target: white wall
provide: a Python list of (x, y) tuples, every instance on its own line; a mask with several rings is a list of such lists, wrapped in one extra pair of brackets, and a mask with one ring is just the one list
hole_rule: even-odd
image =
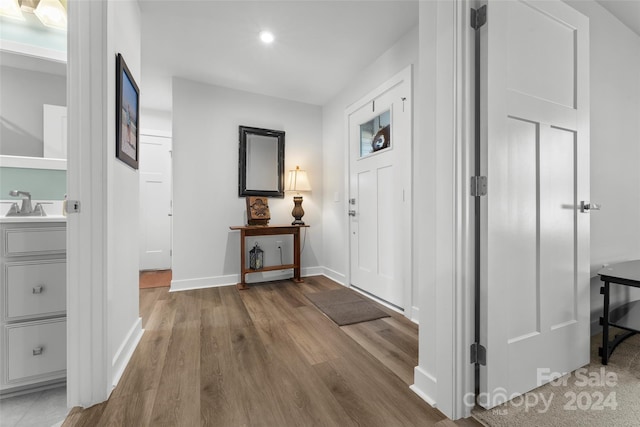
[(473, 163), (472, 96), (471, 70), (465, 68), (473, 64), (473, 31), (469, 24), (472, 1), (461, 0), (456, 2), (442, 1), (421, 1), (419, 10), (420, 66), (418, 98), (416, 147), (414, 162), (416, 166), (415, 205), (414, 213), (421, 219), (415, 221), (416, 259), (421, 260), (414, 268), (414, 280), (419, 288), (420, 323), (419, 346), (419, 364), (414, 371), (414, 382), (411, 389), (452, 419), (469, 416), (471, 408), (464, 397), (473, 392), (473, 366), (469, 362), (469, 347), (472, 341), (473, 319), (472, 211), (471, 201), (466, 191)]
[[(322, 263), (322, 196), (323, 192), (322, 135), (322, 116), (320, 107), (191, 81), (174, 77), (173, 84), (173, 190), (174, 200), (173, 223), (173, 271), (172, 290), (234, 284), (239, 281), (239, 232), (229, 230), (229, 226), (246, 224), (246, 199), (238, 197), (238, 177), (239, 125), (285, 131), (285, 175), (297, 165), (307, 170), (313, 192), (303, 194), (304, 222), (309, 225), (301, 261), (303, 275), (318, 274)], [(284, 199), (270, 198), (271, 225), (292, 223), (293, 196), (287, 192)], [(279, 253), (275, 247), (275, 238), (247, 238), (247, 245), (251, 247), (256, 240), (265, 251), (265, 265), (280, 264)], [(250, 275), (249, 280), (272, 280), (283, 275), (262, 273)], [(284, 241), (283, 254), (286, 262), (292, 251), (292, 243), (286, 239), (277, 239)], [(292, 277), (290, 272), (284, 277)]]
[[(602, 314), (603, 297), (599, 293), (600, 283), (596, 271), (606, 264), (640, 258), (640, 53), (640, 37), (628, 28), (601, 6), (593, 1), (568, 1), (570, 5), (590, 18), (591, 108), (591, 201), (602, 204), (602, 211), (591, 213), (591, 269), (593, 277), (591, 291), (592, 333), (601, 332), (598, 319)], [(613, 285), (612, 306), (624, 300), (640, 299), (640, 291)]]
[[(339, 95), (324, 106), (322, 110), (323, 132), (323, 162), (325, 166), (322, 221), (324, 225), (324, 242), (323, 255), (325, 274), (337, 281), (345, 284), (349, 261), (348, 247), (345, 243), (348, 230), (346, 179), (345, 173), (347, 169), (346, 157), (345, 112), (347, 107), (408, 66), (414, 63), (413, 76), (418, 75), (418, 28), (415, 27), (363, 71), (346, 87), (342, 89)], [(414, 305), (417, 300), (417, 287), (413, 287), (413, 297)], [(414, 113), (414, 130), (416, 125)]]
[(137, 0), (111, 0), (100, 2), (73, 1), (68, 4), (69, 29), (68, 96), (69, 126), (67, 188), (69, 199), (81, 201), (81, 211), (67, 218), (67, 279), (67, 401), (69, 406), (90, 406), (107, 399), (142, 335), (138, 298), (138, 247), (130, 244), (138, 235), (138, 173), (115, 159), (115, 53), (122, 52), (135, 79), (140, 80), (140, 12)]
[[(109, 378), (115, 386), (141, 334), (141, 324), (139, 314), (139, 255), (137, 245), (131, 245), (131, 241), (139, 237), (139, 177), (138, 172), (119, 160), (115, 156), (115, 126), (108, 126), (107, 175), (107, 228), (107, 285), (109, 330), (108, 345), (112, 371)], [(109, 102), (107, 123), (115, 123), (115, 60), (117, 53), (121, 53), (136, 82), (140, 85), (141, 54), (140, 13), (137, 1), (111, 1), (109, 5), (109, 17), (108, 22), (110, 66), (107, 75)]]
[[(167, 132), (170, 134), (172, 131), (172, 115), (171, 111), (158, 110), (145, 108), (146, 109), (141, 109), (140, 113), (141, 117), (140, 122), (141, 129), (146, 131), (153, 130)], [(141, 87), (141, 92), (144, 93), (144, 87)]]
[[(416, 141), (423, 142), (414, 146), (414, 160), (415, 172), (414, 195), (415, 199), (414, 212), (421, 214), (421, 221), (416, 221), (415, 237), (416, 241), (414, 259), (422, 260), (414, 264), (414, 281), (419, 289), (418, 304), (420, 308), (419, 351), (419, 364), (416, 368), (414, 390), (419, 390), (419, 394), (433, 405), (438, 395), (437, 384), (437, 353), (435, 344), (437, 340), (436, 291), (436, 257), (437, 253), (436, 236), (436, 118), (436, 83), (437, 73), (435, 60), (437, 53), (436, 47), (437, 35), (437, 2), (420, 2), (419, 14), (419, 57), (420, 73), (416, 75), (417, 85), (417, 101), (416, 116), (419, 123), (415, 135)], [(419, 186), (416, 182), (425, 182), (425, 186)]]

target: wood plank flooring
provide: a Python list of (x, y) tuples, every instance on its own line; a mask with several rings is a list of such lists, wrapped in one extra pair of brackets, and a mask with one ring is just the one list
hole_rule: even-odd
[(143, 289), (159, 287), (169, 287), (171, 283), (172, 277), (172, 270), (151, 270), (147, 271), (140, 271), (139, 276), (139, 288)]
[(121, 379), (108, 401), (87, 409), (73, 408), (63, 426), (379, 426), (480, 426), (473, 420), (450, 424), (445, 416), (424, 402), (407, 387), (413, 383), (413, 368), (417, 365), (418, 327), (402, 316), (381, 306), (393, 317), (343, 327), (339, 327), (319, 311), (303, 294), (339, 288), (338, 284), (322, 276), (306, 278), (303, 284), (283, 281), (251, 286), (250, 290), (238, 291), (234, 286), (170, 293), (167, 288), (141, 289), (140, 303), (145, 333)]

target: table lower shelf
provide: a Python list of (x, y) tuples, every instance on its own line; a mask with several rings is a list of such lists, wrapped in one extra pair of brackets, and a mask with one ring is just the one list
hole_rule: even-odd
[(256, 273), (268, 271), (284, 270), (288, 269), (292, 269), (296, 267), (294, 264), (285, 264), (287, 265), (267, 266), (260, 269), (245, 269), (242, 274), (251, 273)]

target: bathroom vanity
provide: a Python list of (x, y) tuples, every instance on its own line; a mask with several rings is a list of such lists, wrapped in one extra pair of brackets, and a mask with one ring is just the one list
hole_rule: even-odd
[(49, 216), (45, 217), (0, 217), (0, 353), (0, 397), (35, 389), (49, 387), (64, 382), (66, 377), (66, 224), (64, 216)]
[[(3, 190), (0, 217), (0, 398), (65, 384), (66, 376), (66, 285), (66, 218), (62, 216), (34, 216), (43, 213), (46, 208), (34, 206), (32, 213), (23, 212), (28, 193), (10, 194), (32, 182), (28, 189), (47, 202), (58, 201), (66, 191), (66, 180), (62, 179), (66, 173), (66, 123), (64, 107), (66, 103), (66, 32), (53, 33), (27, 27), (12, 27), (12, 31), (25, 36), (24, 40), (2, 40), (0, 47), (0, 60), (3, 78), (2, 119), (22, 129), (21, 134), (3, 128), (0, 137), (3, 142), (0, 152), (0, 169), (3, 173)], [(22, 207), (4, 205), (4, 202), (21, 202), (14, 197), (23, 197)], [(47, 213), (61, 212), (61, 206), (47, 207)], [(22, 84), (29, 75), (30, 85)]]

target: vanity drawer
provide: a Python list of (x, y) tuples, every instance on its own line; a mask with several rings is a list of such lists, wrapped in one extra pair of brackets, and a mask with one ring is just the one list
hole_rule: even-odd
[(66, 260), (49, 260), (47, 261), (17, 262), (5, 263), (4, 268), (5, 279), (4, 284), (4, 306), (5, 320), (12, 320), (27, 317), (49, 316), (57, 314), (63, 314), (66, 310)]
[(64, 377), (66, 369), (66, 318), (9, 325), (5, 325), (5, 337), (4, 354), (6, 362), (5, 370), (7, 383), (19, 382), (37, 377)]
[(44, 227), (36, 228), (31, 227), (27, 228), (3, 228), (3, 255), (8, 257), (15, 256), (61, 254), (66, 252), (66, 227)]

